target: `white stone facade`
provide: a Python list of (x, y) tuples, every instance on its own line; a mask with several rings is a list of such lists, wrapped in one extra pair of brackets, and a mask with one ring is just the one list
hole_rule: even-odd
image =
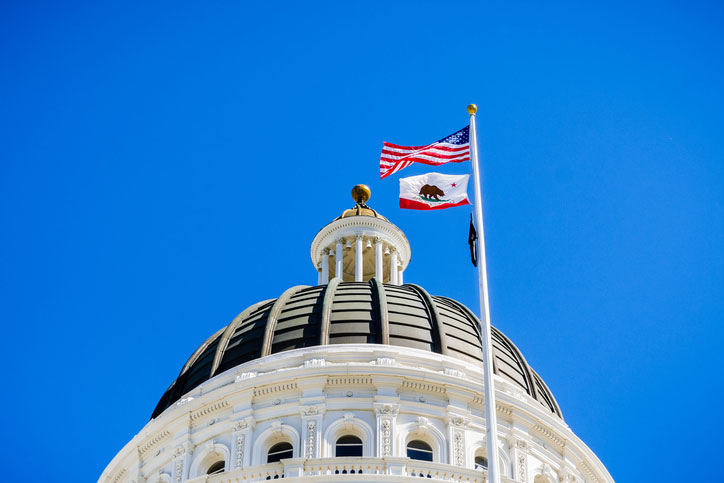
[[(475, 455), (485, 455), (486, 449), (481, 369), (477, 365), (442, 355), (409, 348), (369, 344), (321, 346), (278, 353), (237, 366), (203, 383), (151, 421), (115, 456), (98, 481), (116, 483), (252, 482), (283, 478), (287, 481), (334, 481), (397, 482), (420, 476), (445, 481), (486, 482), (486, 470), (474, 467)], [(610, 475), (592, 451), (557, 417), (503, 378), (495, 376), (500, 455), (505, 482), (544, 483), (565, 482), (588, 483), (613, 482)], [(354, 435), (363, 442), (363, 457), (335, 457), (335, 442), (343, 435)], [(433, 462), (410, 459), (406, 457), (406, 444), (413, 439), (425, 441), (433, 450)], [(279, 441), (292, 444), (292, 457), (267, 464), (267, 451)], [(224, 472), (207, 476), (209, 468), (223, 460)]]

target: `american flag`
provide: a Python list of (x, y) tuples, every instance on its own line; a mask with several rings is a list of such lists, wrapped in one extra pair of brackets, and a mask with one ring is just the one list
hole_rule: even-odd
[(401, 146), (384, 142), (380, 160), (380, 175), (381, 179), (409, 166), (415, 162), (436, 166), (451, 162), (461, 162), (470, 160), (469, 147), (469, 125), (462, 129), (434, 143), (423, 146)]

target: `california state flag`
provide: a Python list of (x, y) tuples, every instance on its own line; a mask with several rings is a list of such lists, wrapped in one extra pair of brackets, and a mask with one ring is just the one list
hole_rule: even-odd
[(467, 195), (467, 187), (469, 175), (448, 175), (436, 173), (428, 173), (423, 175), (409, 177), (400, 179), (400, 208), (422, 210), (428, 210), (441, 209), (470, 204)]

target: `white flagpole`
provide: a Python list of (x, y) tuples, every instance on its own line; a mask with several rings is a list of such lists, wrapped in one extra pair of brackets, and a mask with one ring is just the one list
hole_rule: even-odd
[(480, 172), (478, 160), (476, 125), (476, 116), (477, 107), (474, 103), (466, 107), (470, 117), (470, 138), (471, 160), (473, 168), (475, 216), (478, 234), (477, 244), (478, 250), (478, 270), (479, 296), (482, 315), (480, 321), (481, 344), (483, 351), (484, 392), (487, 434), (486, 439), (488, 466), (488, 483), (500, 483), (500, 473), (498, 453), (497, 423), (494, 390), (492, 348), (489, 304), (484, 235)]

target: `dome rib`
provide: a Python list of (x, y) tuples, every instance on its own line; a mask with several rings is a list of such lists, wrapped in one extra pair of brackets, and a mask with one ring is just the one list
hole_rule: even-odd
[(390, 345), (389, 324), (389, 318), (387, 308), (387, 298), (383, 283), (376, 278), (372, 278), (369, 282), (372, 289), (373, 298), (376, 303), (376, 309), (375, 313), (379, 330), (380, 339), (378, 342), (385, 345)]
[(338, 286), (341, 281), (341, 278), (334, 277), (327, 285), (324, 293), (321, 312), (320, 329), (320, 345), (329, 345), (330, 336), (331, 316), (334, 297)]
[(414, 284), (407, 284), (404, 286), (408, 287), (417, 293), (421, 298), (424, 304), (426, 310), (430, 318), (431, 325), (433, 328), (433, 333), (435, 337), (434, 346), (438, 348), (437, 352), (445, 355), (449, 355), (446, 335), (440, 323), (440, 316), (432, 297), (425, 289), (418, 285)]
[(215, 333), (204, 342), (192, 355), (187, 361), (180, 373), (180, 376), (185, 374), (191, 366), (193, 366), (201, 355), (206, 349), (206, 348), (226, 329), (222, 328)]
[(306, 285), (299, 285), (290, 288), (283, 292), (274, 303), (268, 315), (262, 345), (261, 358), (271, 354), (272, 345), (274, 333), (277, 325), (278, 319), (284, 307), (292, 296), (309, 287)]
[(210, 378), (215, 376), (220, 365), (224, 353), (232, 336), (241, 323), (253, 312), (262, 306), (272, 301), (274, 299), (268, 299), (252, 305), (240, 313), (227, 327), (222, 335), (218, 345), (216, 351), (210, 374)]
[(562, 413), (558, 404), (556, 400), (552, 395), (550, 390), (546, 384), (534, 370), (531, 367), (530, 370), (533, 375), (536, 382), (542, 390), (537, 391), (544, 399), (546, 403), (551, 409), (554, 412), (562, 419)]
[[(531, 369), (522, 353), (518, 349), (514, 344), (510, 343), (510, 349), (516, 353), (518, 357), (522, 362), (522, 366), (525, 370), (525, 374), (530, 386), (530, 395), (537, 399), (537, 390), (534, 378)], [(498, 335), (502, 340), (502, 333), (498, 331)]]

